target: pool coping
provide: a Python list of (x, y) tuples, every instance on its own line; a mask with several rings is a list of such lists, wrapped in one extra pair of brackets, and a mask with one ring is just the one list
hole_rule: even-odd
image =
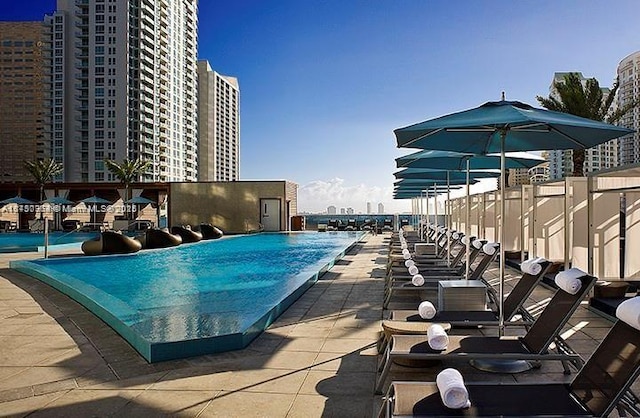
[[(350, 244), (324, 264), (297, 288), (242, 332), (194, 339), (166, 342), (151, 342), (137, 333), (128, 325), (86, 294), (76, 289), (64, 282), (46, 274), (47, 268), (42, 266), (35, 268), (35, 264), (27, 260), (10, 261), (10, 268), (39, 280), (54, 288), (82, 305), (112, 328), (120, 335), (149, 363), (178, 359), (241, 349), (246, 347), (276, 320), (279, 316), (311, 287), (356, 245), (365, 239), (366, 234), (361, 234)], [(113, 298), (108, 302), (123, 305), (117, 298)], [(122, 309), (132, 311), (126, 304)], [(90, 288), (85, 284), (83, 288)]]

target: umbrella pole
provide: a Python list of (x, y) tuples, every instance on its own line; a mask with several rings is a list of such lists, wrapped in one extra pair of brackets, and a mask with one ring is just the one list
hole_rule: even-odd
[(424, 200), (426, 208), (426, 223), (428, 226), (426, 230), (426, 242), (429, 243), (430, 241), (429, 234), (430, 228), (429, 207), (428, 188), (424, 190), (425, 196)]
[[(451, 268), (450, 253), (450, 246), (451, 232), (452, 234), (451, 227), (451, 219), (450, 196), (450, 177), (448, 169), (447, 172), (447, 203), (445, 206), (445, 217), (448, 211), (447, 224), (448, 228), (447, 235), (447, 265)], [(449, 209), (447, 212), (447, 208)]]
[(435, 223), (436, 229), (435, 240), (435, 244), (436, 254), (438, 254), (439, 250), (438, 246), (440, 235), (439, 227), (438, 212), (437, 187), (435, 183), (434, 184), (434, 209)]
[(466, 196), (465, 209), (466, 207), (465, 216), (465, 236), (467, 241), (466, 244), (466, 250), (465, 257), (466, 255), (465, 270), (465, 279), (469, 281), (469, 273), (470, 251), (470, 209), (469, 205), (470, 197), (470, 159), (466, 157)]
[(500, 134), (501, 158), (500, 156), (501, 172), (500, 203), (500, 226), (499, 258), (499, 337), (504, 336), (504, 311), (503, 313), (504, 301), (505, 261), (505, 233), (504, 229), (505, 205), (506, 170), (505, 153), (505, 143), (506, 131), (502, 130), (501, 129)]

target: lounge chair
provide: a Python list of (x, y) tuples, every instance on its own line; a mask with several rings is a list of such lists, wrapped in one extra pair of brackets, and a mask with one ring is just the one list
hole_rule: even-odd
[[(588, 416), (607, 417), (617, 407), (620, 415), (640, 416), (639, 398), (629, 389), (640, 374), (640, 333), (637, 323), (628, 323), (619, 318), (571, 383), (505, 384), (469, 383), (465, 384), (471, 404), (469, 408), (459, 409), (451, 409), (444, 406), (437, 385), (431, 382), (392, 382), (378, 417), (441, 416), (507, 417), (538, 416)], [(632, 305), (637, 304), (638, 300), (629, 300)], [(634, 312), (636, 319), (640, 312)]]
[[(382, 326), (385, 334), (379, 351), (384, 351), (391, 336), (395, 334), (425, 335), (431, 323), (445, 323), (453, 327), (490, 326), (498, 326), (499, 314), (498, 310), (472, 311), (439, 311), (430, 319), (424, 319), (419, 315), (417, 310), (392, 310), (388, 320), (383, 321)], [(523, 304), (546, 273), (552, 263), (546, 260), (540, 263), (542, 269), (535, 276), (524, 272), (503, 303), (503, 317), (505, 321), (510, 321), (518, 313), (522, 314), (524, 320), (517, 323), (528, 326), (532, 321), (530, 314), (521, 308)], [(493, 287), (488, 287), (489, 297), (497, 308), (499, 296)]]
[[(437, 272), (425, 276), (425, 283), (421, 286), (414, 286), (411, 280), (412, 278), (409, 274), (401, 276), (390, 276), (385, 284), (385, 296), (383, 304), (383, 308), (387, 308), (393, 296), (398, 293), (421, 292), (428, 290), (437, 290), (438, 285), (441, 280), (454, 280), (465, 279), (464, 274), (439, 274)], [(488, 267), (495, 259), (499, 252), (497, 249), (492, 254), (488, 254), (483, 251), (482, 257), (471, 271), (468, 280), (481, 280), (484, 273)], [(462, 270), (464, 273), (464, 266)]]
[(339, 221), (336, 219), (330, 219), (327, 224), (326, 230), (329, 231), (338, 231), (338, 227)]
[[(381, 391), (394, 359), (417, 360), (511, 360), (523, 360), (532, 361), (549, 360), (562, 361), (566, 373), (570, 373), (567, 362), (578, 369), (582, 366), (582, 359), (560, 338), (559, 333), (596, 282), (596, 278), (585, 274), (580, 279), (580, 289), (573, 295), (559, 288), (551, 300), (524, 336), (516, 339), (503, 339), (497, 336), (450, 336), (447, 348), (441, 351), (430, 349), (427, 338), (421, 335), (392, 335), (379, 365), (380, 374), (376, 387), (376, 391)], [(555, 341), (558, 354), (549, 354), (549, 346)]]
[(383, 221), (382, 232), (391, 231), (393, 231), (393, 220), (391, 219), (384, 219)]
[(347, 224), (345, 228), (346, 231), (353, 231), (357, 230), (357, 224), (355, 219), (348, 219)]

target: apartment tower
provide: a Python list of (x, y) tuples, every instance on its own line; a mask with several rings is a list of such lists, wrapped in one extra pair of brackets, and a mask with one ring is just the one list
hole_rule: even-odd
[[(626, 103), (638, 97), (638, 93), (640, 76), (640, 50), (624, 58), (619, 64), (617, 69), (617, 73), (619, 85), (618, 94), (618, 105), (622, 106)], [(640, 108), (636, 107), (625, 114), (619, 123), (622, 126), (636, 130), (635, 132), (619, 139), (619, 149), (618, 147), (620, 165), (632, 164), (640, 162), (640, 134), (638, 130), (640, 129)]]
[(46, 58), (43, 54), (44, 27), (42, 22), (0, 22), (0, 150), (0, 182), (33, 181), (32, 177), (24, 168), (24, 160), (33, 161), (47, 156), (47, 145), (44, 140), (45, 92), (45, 79)]
[(207, 60), (199, 60), (198, 65), (198, 146), (198, 181), (235, 181), (239, 179), (239, 157), (240, 125), (239, 102), (239, 87), (237, 78), (221, 75), (212, 70)]
[[(591, 172), (613, 167), (618, 165), (618, 140), (612, 140), (602, 144), (585, 150), (584, 174)], [(551, 150), (549, 153), (549, 174), (551, 179), (557, 179), (572, 175), (573, 169), (572, 150)], [(557, 93), (554, 87), (554, 83), (560, 83), (564, 82), (565, 75), (570, 74), (566, 72), (556, 72), (550, 87), (550, 95), (557, 97)], [(584, 77), (581, 72), (573, 72), (577, 73), (584, 87), (588, 78)], [(610, 89), (602, 87), (603, 95), (605, 97), (609, 94)]]
[(50, 108), (51, 126), (50, 139), (52, 156), (64, 163), (64, 181), (116, 181), (104, 164), (104, 160), (142, 159), (153, 163), (152, 169), (140, 181), (196, 181), (197, 175), (197, 0), (58, 0), (56, 12), (44, 18), (51, 41), (51, 87)]

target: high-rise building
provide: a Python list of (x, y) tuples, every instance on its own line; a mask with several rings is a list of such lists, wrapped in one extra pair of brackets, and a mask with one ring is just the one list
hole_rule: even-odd
[(366, 212), (367, 214), (371, 214), (372, 212), (372, 206), (371, 202), (366, 202)]
[(507, 179), (508, 187), (530, 184), (530, 177), (528, 171), (528, 169), (524, 168), (519, 168), (517, 169), (509, 169)]
[(197, 179), (197, 0), (168, 1), (164, 0), (126, 0), (108, 1), (98, 0), (58, 0), (56, 12), (44, 18), (49, 31), (51, 51), (50, 138), (52, 156), (64, 163), (64, 181), (116, 181), (105, 166), (104, 160), (142, 159), (154, 163), (142, 181), (191, 181)]
[[(616, 166), (618, 163), (618, 140), (612, 140), (592, 148), (585, 149), (584, 174), (591, 172)], [(556, 179), (572, 175), (573, 169), (572, 150), (549, 150), (549, 174), (551, 179)], [(550, 96), (559, 98), (556, 90), (554, 84), (563, 82), (568, 72), (556, 72), (550, 87)], [(587, 80), (581, 72), (572, 72), (578, 74), (584, 87), (586, 85)], [(604, 98), (610, 93), (610, 88), (602, 88)]]
[(45, 87), (44, 80), (46, 64), (43, 53), (44, 27), (42, 22), (0, 22), (0, 90), (0, 182), (33, 181), (32, 177), (24, 168), (24, 160), (33, 161), (40, 158), (46, 157), (47, 151), (44, 139)]
[(198, 60), (198, 180), (203, 181), (235, 181), (239, 179), (239, 151), (240, 129), (239, 100), (239, 87), (237, 78), (221, 75), (212, 70), (207, 60)]
[(346, 213), (346, 209), (345, 208), (341, 208), (340, 210), (340, 214), (343, 215), (347, 214)]
[(346, 213), (349, 215), (351, 215), (355, 213), (354, 209), (350, 207), (346, 208)]
[(384, 211), (384, 207), (383, 203), (379, 202), (381, 203), (378, 203), (378, 214), (382, 214), (386, 213)]
[[(640, 51), (637, 51), (624, 58), (619, 64), (617, 69), (617, 73), (619, 85), (617, 103), (619, 107), (638, 97), (638, 86), (640, 82)], [(635, 107), (624, 115), (619, 124), (625, 127), (630, 128), (635, 130), (635, 132), (619, 139), (619, 144), (618, 153), (620, 166), (640, 162), (640, 134), (638, 130), (640, 129), (640, 108)]]
[(337, 208), (334, 206), (328, 206), (327, 210), (327, 214), (332, 215), (338, 214), (337, 213)]

